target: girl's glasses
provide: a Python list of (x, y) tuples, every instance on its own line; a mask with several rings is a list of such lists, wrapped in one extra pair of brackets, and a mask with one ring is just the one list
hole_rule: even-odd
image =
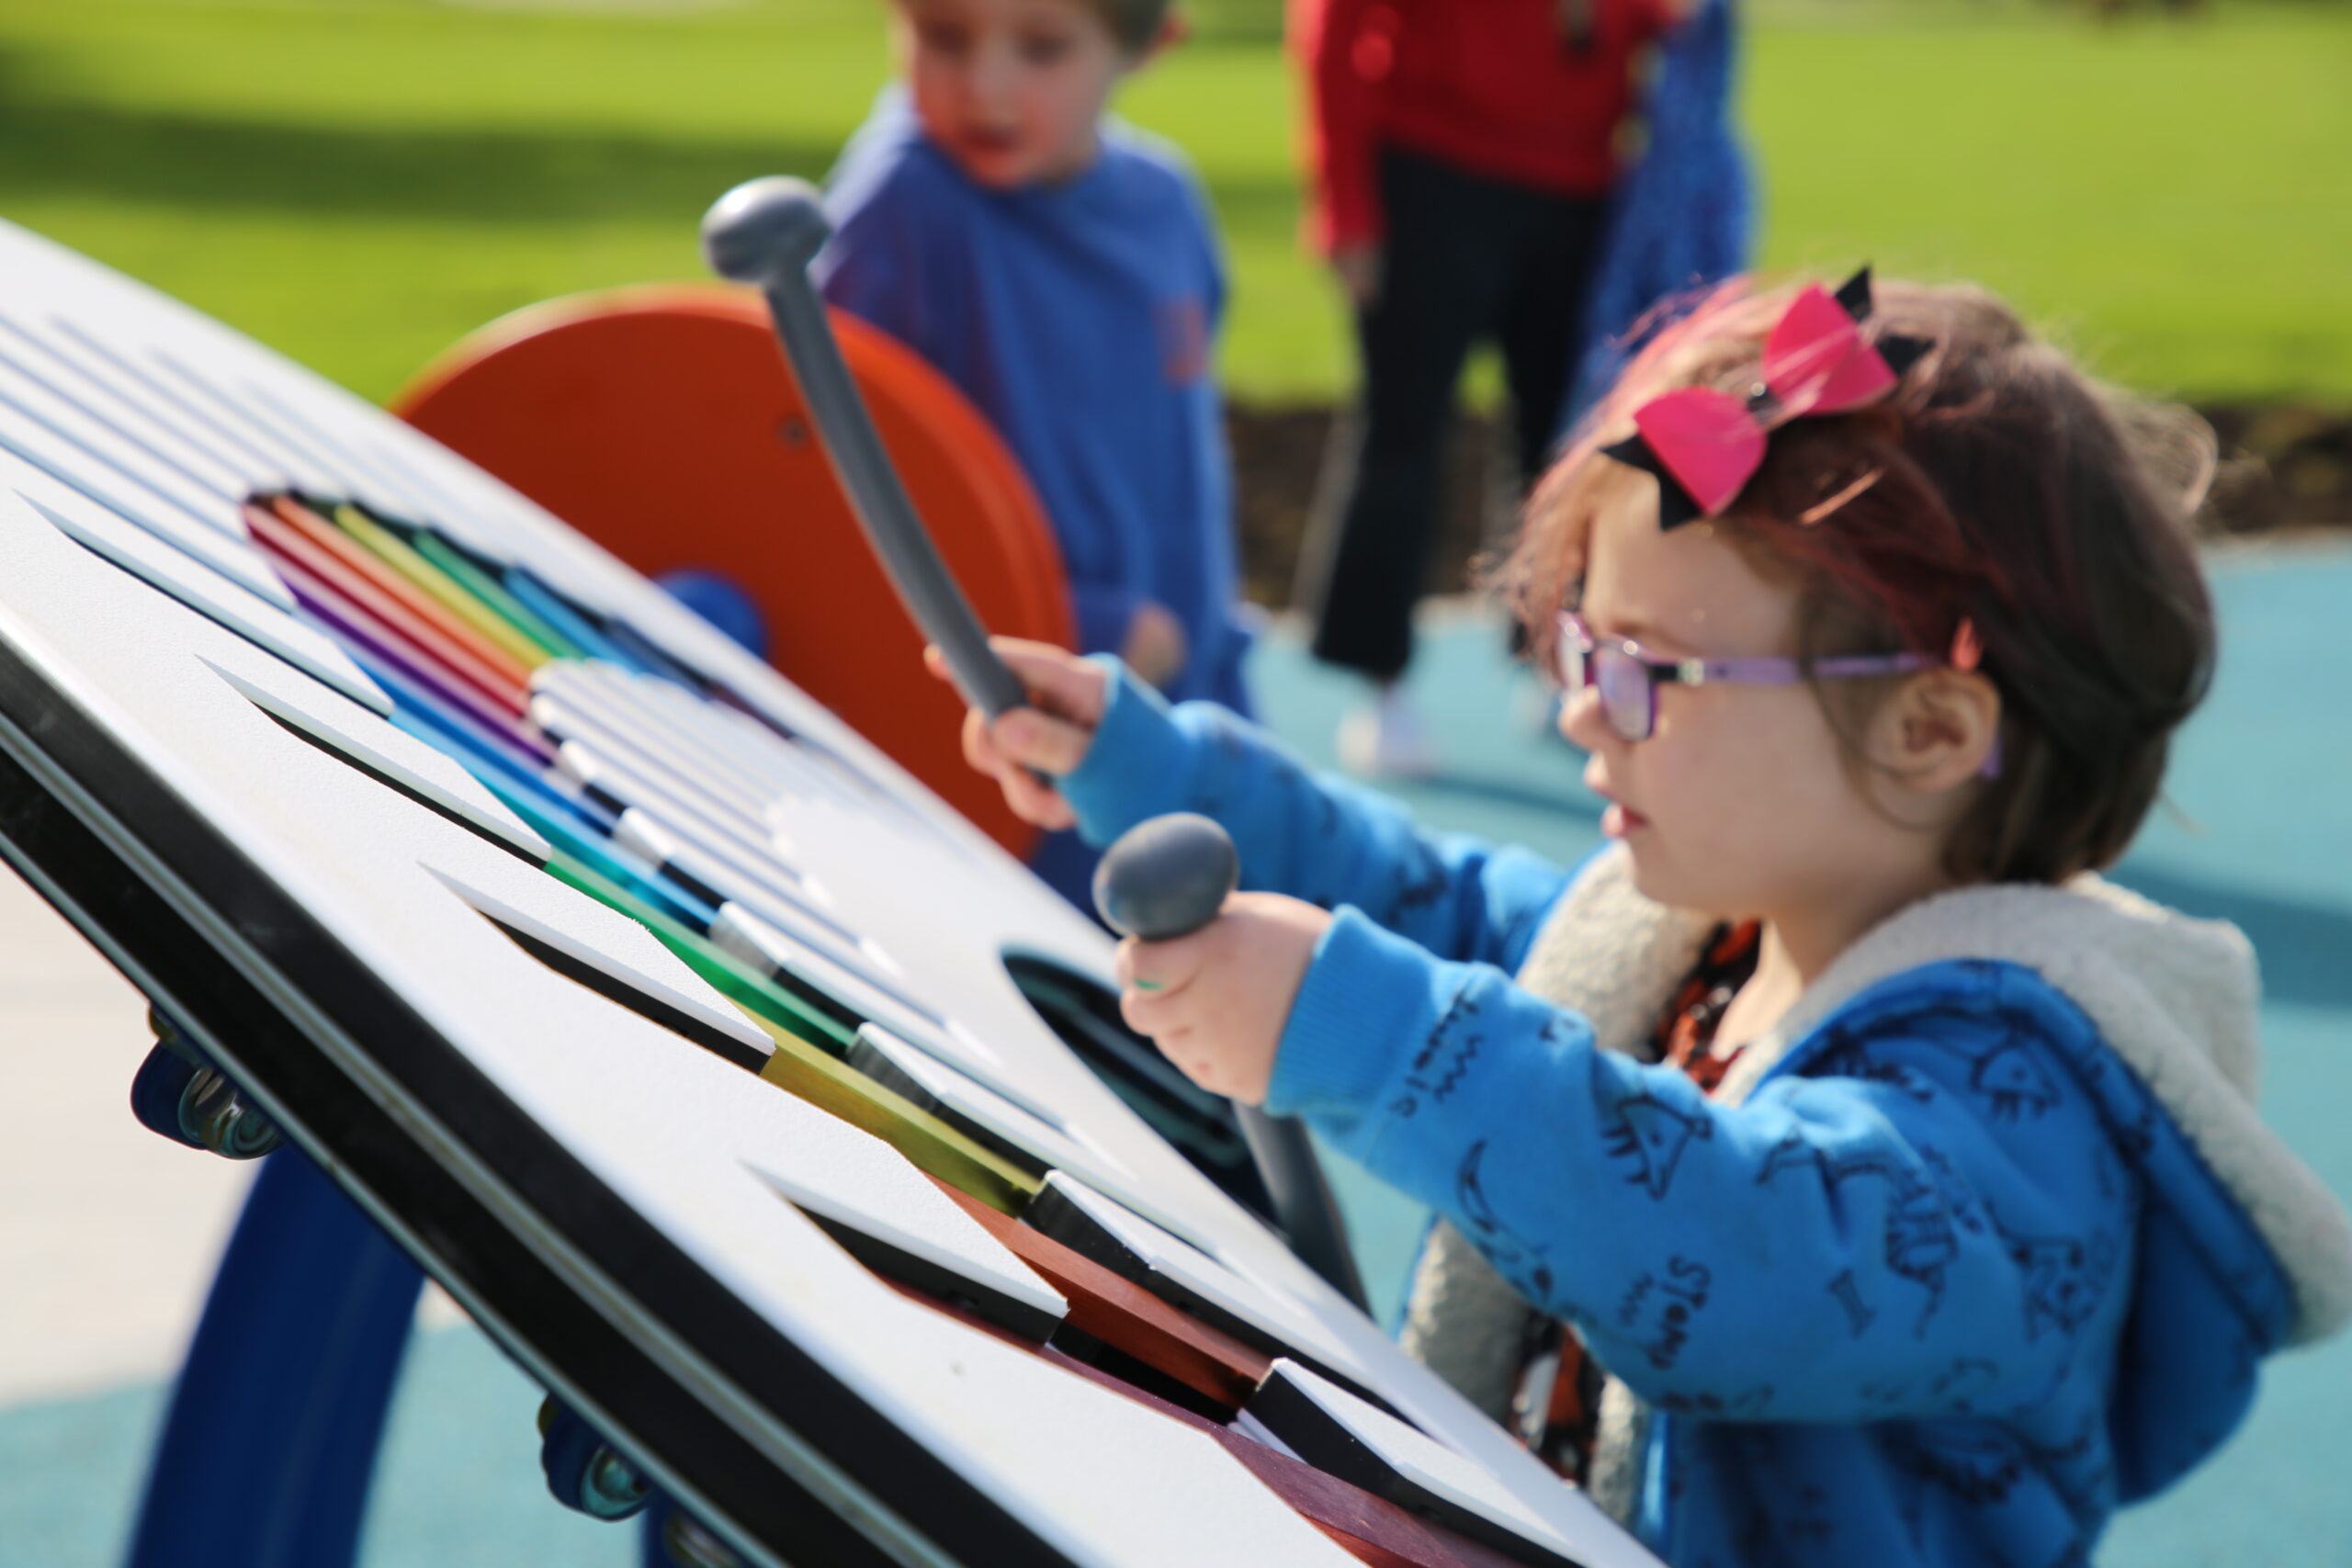
[(1603, 716), (1616, 734), (1629, 742), (1645, 739), (1655, 731), (1658, 686), (1668, 683), (1696, 685), (1722, 682), (1770, 685), (1794, 685), (1807, 679), (1838, 679), (1912, 672), (1934, 667), (1940, 661), (1917, 652), (1836, 657), (1815, 660), (1808, 672), (1795, 659), (1754, 657), (1718, 660), (1658, 658), (1630, 640), (1597, 640), (1578, 615), (1563, 611), (1556, 619), (1555, 673), (1565, 695), (1573, 698), (1589, 684), (1598, 691)]

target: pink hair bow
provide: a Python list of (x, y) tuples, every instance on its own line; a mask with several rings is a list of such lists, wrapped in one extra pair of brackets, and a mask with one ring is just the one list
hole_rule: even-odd
[(1860, 329), (1872, 310), (1869, 268), (1862, 268), (1832, 296), (1816, 284), (1802, 290), (1768, 335), (1762, 360), (1762, 379), (1745, 400), (1709, 387), (1685, 387), (1652, 399), (1634, 412), (1635, 435), (1602, 450), (1604, 455), (1652, 473), (1659, 480), (1661, 528), (1671, 529), (1696, 518), (1718, 515), (1728, 507), (1761, 466), (1770, 431), (1797, 417), (1841, 413), (1880, 400), (1895, 388), (1902, 374), (1931, 345), (1925, 340), (1887, 334), (1873, 346)]

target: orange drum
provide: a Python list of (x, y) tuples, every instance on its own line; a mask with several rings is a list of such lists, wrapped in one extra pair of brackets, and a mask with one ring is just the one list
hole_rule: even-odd
[[(922, 638), (874, 558), (834, 479), (757, 293), (720, 285), (656, 285), (571, 297), (520, 310), (469, 336), (431, 365), (392, 404), (395, 412), (528, 496), (649, 577), (684, 568), (715, 571), (745, 591), (766, 619), (769, 660), (1017, 855), (1026, 854), (1035, 832), (1006, 811), (995, 784), (970, 772), (960, 757), (961, 702), (921, 667)], [(992, 631), (1072, 647), (1076, 632), (1059, 555), (1041, 506), (1007, 447), (959, 392), (899, 343), (838, 311), (831, 318), (845, 357), (912, 502), (983, 624)]]

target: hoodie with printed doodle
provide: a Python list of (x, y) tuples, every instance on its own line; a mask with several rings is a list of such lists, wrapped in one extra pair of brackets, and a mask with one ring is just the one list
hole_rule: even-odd
[[(1333, 909), (1279, 1044), (1268, 1108), (1306, 1117), (1329, 1140), (1446, 1222), (1436, 1238), (1511, 1289), (1488, 1293), (1566, 1320), (1608, 1372), (1591, 1487), (1675, 1568), (2086, 1562), (2116, 1508), (2157, 1493), (2199, 1462), (2237, 1426), (2255, 1394), (2257, 1362), (2352, 1314), (2352, 1235), (2334, 1200), (2256, 1118), (2253, 958), (2227, 925), (2188, 919), (2088, 876), (2059, 888), (2011, 885), (1951, 892), (1907, 908), (1846, 953), (1770, 1034), (1747, 1046), (1713, 1093), (1635, 1053), (1690, 971), (1706, 923), (1642, 898), (1621, 848), (1570, 874), (1529, 852), (1416, 829), (1399, 806), (1333, 780), (1310, 778), (1269, 739), (1204, 703), (1171, 709), (1123, 674), (1086, 761), (1061, 785), (1098, 844), (1167, 810), (1201, 811), (1235, 839), (1248, 887), (1291, 894)], [(1421, 1263), (1415, 1325), (1432, 1365), (1493, 1408), (1459, 1364), (1499, 1335), (1463, 1258), (1434, 1245)]]

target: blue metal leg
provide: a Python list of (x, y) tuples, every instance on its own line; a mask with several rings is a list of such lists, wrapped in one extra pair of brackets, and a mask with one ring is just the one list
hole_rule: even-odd
[(641, 1517), (639, 1568), (746, 1568), (741, 1558), (681, 1510), (667, 1496), (658, 1493)]
[(651, 1506), (641, 1516), (639, 1532), (639, 1568), (675, 1568), (662, 1540), (663, 1530), (674, 1508), (666, 1496), (658, 1496)]
[(288, 1148), (266, 1158), (224, 1257), (174, 1393), (169, 1416), (154, 1457), (127, 1568), (345, 1568), (352, 1562), (387, 1409), (422, 1286), (422, 1272), (299, 1151)]

